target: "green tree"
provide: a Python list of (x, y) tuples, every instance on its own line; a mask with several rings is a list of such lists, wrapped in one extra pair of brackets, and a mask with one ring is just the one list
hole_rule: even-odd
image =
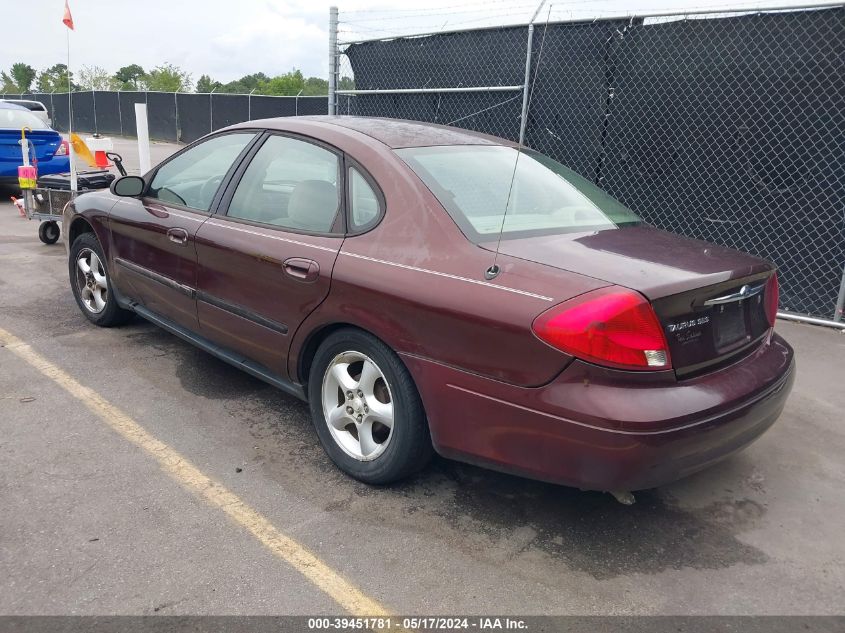
[(192, 87), (191, 75), (174, 65), (167, 63), (158, 66), (146, 74), (143, 79), (143, 83), (146, 90), (168, 92), (182, 92), (191, 91)]
[(30, 92), (32, 87), (33, 82), (36, 76), (36, 72), (34, 68), (27, 64), (19, 62), (12, 65), (11, 70), (11, 76), (18, 89), (19, 92), (23, 93)]
[(303, 92), (303, 95), (312, 96), (322, 96), (328, 94), (328, 81), (324, 79), (316, 77), (308, 77), (305, 81)]
[(73, 81), (73, 73), (68, 73), (67, 65), (59, 63), (52, 66), (40, 72), (36, 79), (36, 84), (38, 92), (66, 92), (68, 89), (68, 79), (70, 74), (71, 84)]
[(223, 85), (219, 82), (211, 79), (210, 76), (203, 74), (198, 80), (196, 86), (196, 93), (209, 93), (213, 91), (218, 91)]
[(115, 73), (114, 78), (118, 83), (121, 90), (138, 90), (140, 82), (146, 74), (143, 68), (137, 64), (130, 64), (130, 65), (122, 67)]
[(283, 95), (294, 96), (304, 89), (305, 84), (305, 80), (300, 70), (294, 70), (283, 75), (279, 75), (258, 84), (257, 90), (260, 94), (271, 95)]
[(235, 94), (248, 94), (252, 91), (258, 89), (260, 83), (271, 79), (263, 73), (259, 72), (241, 77), (240, 79), (232, 81), (220, 86), (218, 90), (220, 92)]
[(0, 71), (0, 92), (5, 93), (19, 93), (18, 88), (13, 78), (9, 74), (4, 71)]
[(354, 90), (355, 88), (354, 80), (347, 76), (342, 76), (339, 81), (337, 88), (340, 90)]
[(104, 68), (97, 66), (83, 66), (79, 75), (79, 87), (84, 90), (113, 90), (121, 88), (116, 78), (110, 75)]

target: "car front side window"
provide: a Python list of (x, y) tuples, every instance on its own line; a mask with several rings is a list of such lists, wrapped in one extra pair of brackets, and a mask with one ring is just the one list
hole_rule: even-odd
[(277, 135), (269, 137), (256, 154), (245, 171), (230, 202), (227, 215), (231, 217), (310, 233), (329, 233), (333, 228), (340, 204), (339, 186), (340, 160), (336, 154), (322, 147), (305, 141)]
[(207, 140), (187, 150), (160, 167), (153, 178), (147, 196), (165, 203), (174, 204), (202, 211), (208, 211), (216, 193), (227, 172), (237, 157), (256, 135), (250, 132), (225, 134)]

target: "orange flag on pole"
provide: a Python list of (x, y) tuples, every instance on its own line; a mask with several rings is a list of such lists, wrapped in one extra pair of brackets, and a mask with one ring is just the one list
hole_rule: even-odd
[(65, 0), (64, 16), (62, 21), (69, 29), (74, 30), (74, 25), (72, 16), (68, 4), (68, 0)]

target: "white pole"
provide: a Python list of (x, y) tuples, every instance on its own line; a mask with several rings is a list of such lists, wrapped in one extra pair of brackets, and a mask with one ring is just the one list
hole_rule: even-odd
[(148, 172), (151, 168), (149, 135), (147, 113), (147, 107), (145, 103), (135, 103), (135, 110), (137, 133), (140, 171), (142, 175)]
[(214, 132), (213, 123), (213, 95), (216, 89), (214, 86), (209, 94), (209, 104), (210, 128), (210, 132)]
[(337, 43), (338, 33), (338, 8), (331, 5), (329, 19), (329, 52), (328, 103), (328, 115), (336, 115), (337, 111), (336, 104), (336, 96), (338, 73), (338, 47)]
[(72, 84), (71, 77), (70, 38), (70, 28), (67, 31), (67, 55), (68, 59), (67, 68), (68, 90), (68, 108), (69, 120), (68, 124), (70, 177), (70, 188), (73, 193), (78, 192), (77, 174), (75, 162), (75, 154), (72, 141), (72, 120), (73, 116), (72, 107)]

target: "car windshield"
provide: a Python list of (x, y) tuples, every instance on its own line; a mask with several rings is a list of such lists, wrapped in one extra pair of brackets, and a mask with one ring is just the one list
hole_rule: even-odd
[(28, 127), (33, 130), (50, 129), (48, 125), (41, 119), (28, 110), (13, 108), (0, 108), (0, 129), (12, 129), (19, 130), (24, 127)]
[(528, 236), (601, 230), (641, 223), (637, 215), (584, 178), (552, 159), (532, 150), (517, 151), (514, 147), (467, 145), (425, 147), (398, 149), (397, 153), (415, 172), (435, 195), (469, 239), (476, 242), (488, 241), (502, 230), (502, 239)]

